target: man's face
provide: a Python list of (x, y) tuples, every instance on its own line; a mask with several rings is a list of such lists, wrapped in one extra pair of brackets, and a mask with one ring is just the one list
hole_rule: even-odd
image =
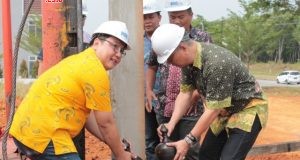
[(122, 42), (118, 39), (114, 37), (111, 37), (101, 40), (98, 38), (96, 38), (93, 46), (97, 55), (101, 61), (101, 62), (106, 70), (108, 70), (112, 69), (120, 63), (122, 58), (121, 49), (125, 47)]
[(187, 54), (185, 53), (186, 49), (185, 50), (182, 46), (178, 46), (173, 52), (169, 58), (168, 58), (167, 62), (178, 67), (182, 68), (188, 66), (190, 63), (190, 59), (189, 55), (191, 54)]
[(158, 27), (161, 20), (161, 16), (158, 12), (154, 12), (156, 13), (144, 14), (144, 28), (145, 32), (151, 32), (149, 33), (156, 31), (154, 30)]
[(190, 30), (191, 22), (192, 22), (192, 18), (193, 14), (192, 13), (187, 11), (188, 10), (183, 10), (185, 11), (180, 11), (168, 12), (169, 17), (169, 21), (171, 24), (175, 24), (181, 27), (183, 27), (187, 30)]

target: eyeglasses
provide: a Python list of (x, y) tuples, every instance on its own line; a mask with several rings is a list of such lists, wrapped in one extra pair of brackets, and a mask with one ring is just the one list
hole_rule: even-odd
[(112, 42), (105, 39), (101, 39), (106, 42), (112, 46), (115, 52), (120, 53), (121, 53), (121, 56), (124, 57), (126, 55), (125, 48), (123, 48), (120, 46), (116, 44), (115, 44)]

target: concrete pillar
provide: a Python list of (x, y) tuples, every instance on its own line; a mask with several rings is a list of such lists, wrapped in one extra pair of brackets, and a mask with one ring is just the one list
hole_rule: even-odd
[(119, 20), (125, 22), (129, 30), (129, 42), (132, 48), (122, 60), (120, 64), (110, 72), (111, 79), (112, 97), (112, 103), (117, 120), (121, 136), (127, 139), (131, 143), (132, 151), (145, 159), (145, 137), (144, 98), (144, 87), (143, 46), (143, 29), (142, 0), (129, 0), (125, 1), (117, 0), (109, 0), (109, 20)]

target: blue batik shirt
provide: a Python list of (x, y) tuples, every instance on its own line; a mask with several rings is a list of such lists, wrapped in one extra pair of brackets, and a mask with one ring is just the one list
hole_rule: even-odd
[[(148, 63), (151, 51), (152, 51), (152, 44), (150, 39), (145, 33), (144, 35), (144, 71), (145, 81), (146, 79), (146, 74), (148, 67)], [(154, 90), (155, 94), (158, 90), (159, 88), (158, 78), (159, 79), (160, 74), (158, 71), (156, 74), (156, 79), (153, 90)], [(145, 92), (146, 90), (146, 80), (144, 84), (145, 88)]]

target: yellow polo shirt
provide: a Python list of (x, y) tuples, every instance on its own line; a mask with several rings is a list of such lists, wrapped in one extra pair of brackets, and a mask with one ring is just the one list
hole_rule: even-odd
[(78, 54), (69, 57), (63, 60), (40, 76), (32, 85), (26, 96), (18, 108), (14, 117), (10, 131), (10, 134), (25, 145), (41, 153), (43, 152), (52, 139), (55, 149), (55, 154), (61, 154), (73, 152), (77, 152), (72, 140), (82, 129), (86, 121), (88, 115), (91, 109), (106, 112), (111, 112), (110, 91), (109, 77), (105, 69), (92, 48), (89, 48)]

